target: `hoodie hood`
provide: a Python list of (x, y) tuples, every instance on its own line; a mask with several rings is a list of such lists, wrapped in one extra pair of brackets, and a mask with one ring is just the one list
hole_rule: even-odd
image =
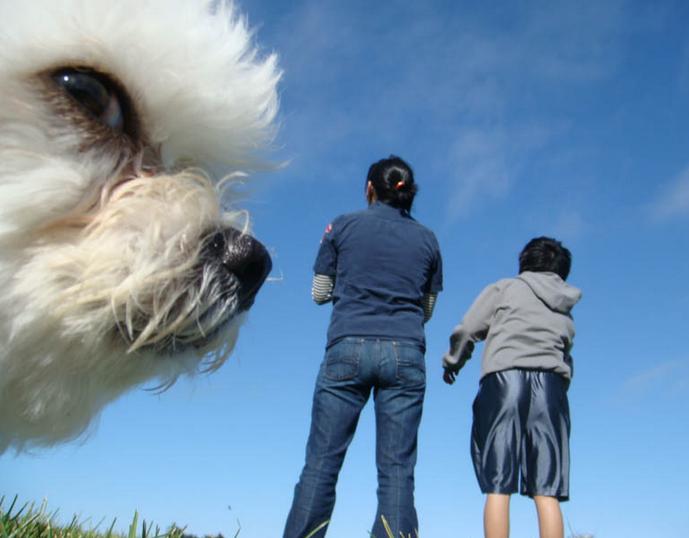
[(561, 313), (568, 314), (576, 303), (580, 300), (582, 294), (580, 290), (564, 282), (560, 276), (551, 272), (536, 272), (524, 271), (517, 278), (527, 284), (538, 298), (544, 302), (550, 309)]

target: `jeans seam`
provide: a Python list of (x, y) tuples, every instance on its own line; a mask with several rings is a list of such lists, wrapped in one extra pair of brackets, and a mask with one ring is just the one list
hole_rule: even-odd
[[(306, 520), (309, 521), (311, 520), (313, 515), (316, 496), (316, 488), (311, 488), (311, 495), (307, 503), (308, 509), (306, 513), (307, 515)], [(324, 458), (320, 458), (317, 466), (315, 466), (315, 470), (316, 476), (320, 476), (321, 470), (324, 463)], [(331, 424), (327, 423), (327, 427), (328, 431), (327, 433), (329, 439), (330, 433), (330, 425)], [(307, 532), (311, 532), (311, 530), (307, 529), (306, 533)]]

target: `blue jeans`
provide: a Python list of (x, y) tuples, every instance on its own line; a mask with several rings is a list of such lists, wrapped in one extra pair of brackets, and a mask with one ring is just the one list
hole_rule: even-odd
[(373, 389), (376, 420), (376, 458), (378, 474), (378, 506), (372, 530), (374, 538), (388, 537), (382, 519), (383, 515), (395, 536), (416, 537), (418, 523), (414, 502), (414, 470), (417, 454), (417, 437), (425, 391), (425, 368), (423, 352), (417, 345), (395, 341), (366, 338), (345, 338), (327, 349), (317, 380), (313, 402), (311, 428), (306, 451), (306, 462), (295, 490), (293, 502), (286, 524), (284, 538), (304, 538), (321, 525), (327, 523), (309, 538), (324, 537), (335, 503), (335, 486), (348, 447), (353, 437), (361, 411)]

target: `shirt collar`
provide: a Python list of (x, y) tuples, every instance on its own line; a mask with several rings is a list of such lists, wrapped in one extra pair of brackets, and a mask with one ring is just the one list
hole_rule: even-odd
[(397, 208), (384, 203), (380, 201), (375, 201), (373, 204), (369, 205), (368, 209), (380, 215), (393, 217), (396, 216), (409, 217), (409, 212), (403, 209)]

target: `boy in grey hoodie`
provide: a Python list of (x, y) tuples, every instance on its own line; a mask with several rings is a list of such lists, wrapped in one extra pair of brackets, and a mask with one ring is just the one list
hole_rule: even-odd
[(562, 538), (564, 534), (560, 503), (569, 499), (569, 444), (570, 422), (567, 392), (573, 371), (570, 352), (574, 336), (574, 325), (570, 312), (582, 295), (579, 290), (565, 283), (571, 267), (571, 253), (558, 241), (544, 236), (530, 240), (519, 256), (519, 276), (498, 281), (483, 290), (450, 337), (450, 348), (443, 358), (444, 382), (454, 384), (456, 374), (471, 356), (476, 342), (485, 340), (480, 387), (473, 405), (472, 456), (475, 471), (482, 492), (487, 494), (484, 512), (484, 532), (486, 538), (506, 538), (509, 534), (509, 496), (517, 491), (534, 499), (538, 513), (540, 538)]

